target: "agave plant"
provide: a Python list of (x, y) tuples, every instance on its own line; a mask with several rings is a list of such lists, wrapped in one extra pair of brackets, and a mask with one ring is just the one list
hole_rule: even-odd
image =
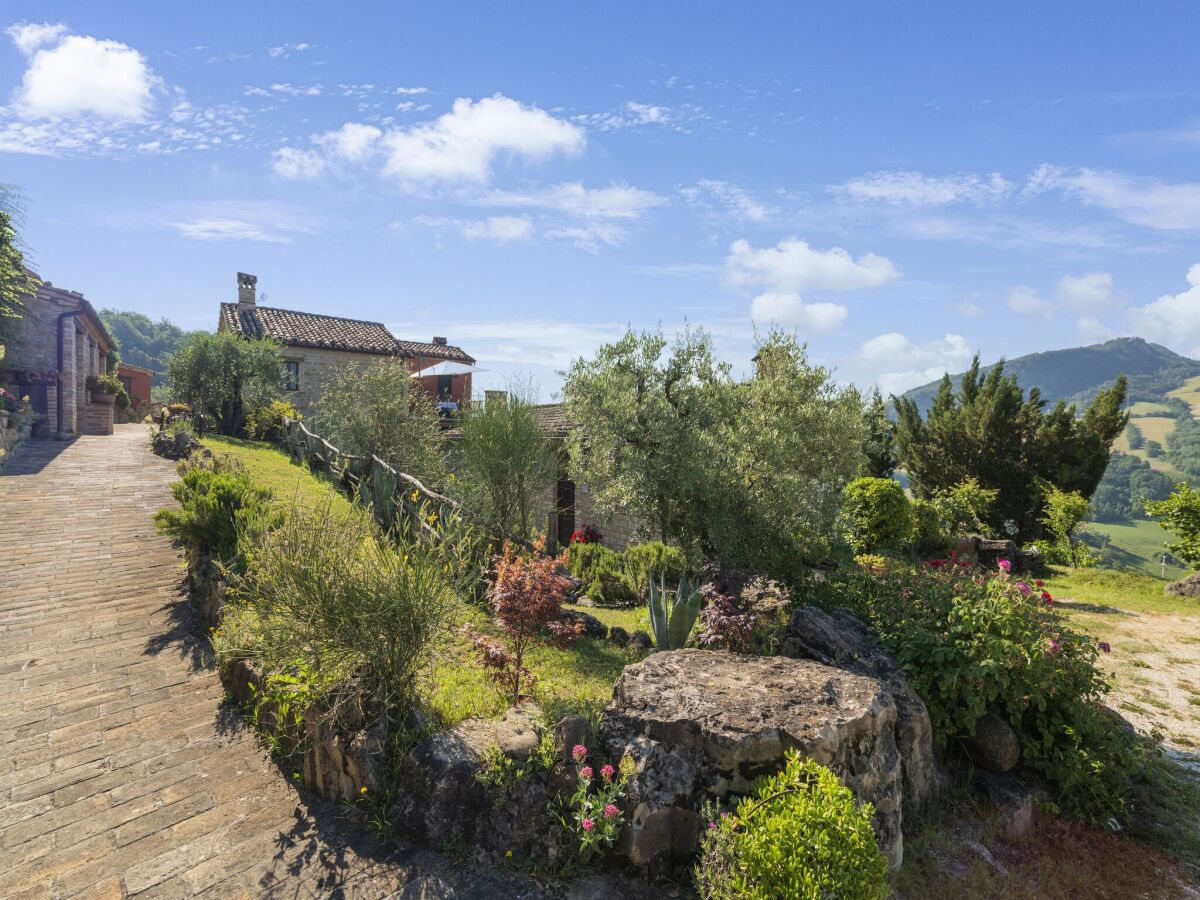
[(683, 648), (701, 609), (702, 599), (699, 588), (692, 589), (685, 573), (680, 579), (677, 588), (673, 593), (666, 588), (665, 577), (661, 575), (656, 585), (653, 575), (649, 575), (649, 610), (657, 650), (673, 650)]

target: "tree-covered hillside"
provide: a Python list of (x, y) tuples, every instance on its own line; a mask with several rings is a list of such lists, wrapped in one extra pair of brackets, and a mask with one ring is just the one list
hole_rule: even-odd
[[(1112, 384), (1118, 374), (1124, 373), (1128, 378), (1129, 402), (1156, 401), (1188, 380), (1200, 375), (1200, 361), (1181, 356), (1162, 346), (1137, 338), (1120, 338), (1096, 345), (1031, 354), (1006, 361), (1005, 371), (1016, 376), (1023, 389), (1038, 388), (1043, 398), (1052, 404), (1060, 399), (1081, 404), (1086, 403), (1100, 390)], [(938, 381), (908, 391), (904, 396), (915, 401), (922, 411), (927, 411), (938, 389)], [(957, 387), (961, 380), (960, 374), (953, 377)]]
[(155, 322), (141, 313), (105, 309), (100, 311), (100, 315), (110, 334), (117, 340), (122, 360), (133, 365), (151, 369), (154, 373), (152, 384), (159, 385), (165, 380), (164, 370), (166, 357), (173, 353), (187, 333), (165, 319)]

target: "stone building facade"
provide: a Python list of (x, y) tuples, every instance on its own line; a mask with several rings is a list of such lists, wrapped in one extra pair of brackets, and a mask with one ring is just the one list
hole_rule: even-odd
[(459, 405), (469, 402), (471, 394), (471, 374), (469, 370), (476, 360), (440, 336), (429, 342), (396, 339), (382, 323), (262, 306), (256, 300), (256, 276), (238, 273), (238, 302), (220, 305), (218, 330), (275, 340), (281, 345), (286, 368), (284, 395), (301, 413), (311, 414), (335, 370), (348, 365), (365, 366), (386, 357), (403, 359), (414, 374), (452, 363), (460, 370), (448, 375), (433, 375), (416, 379), (419, 386), (443, 403)]
[(116, 346), (95, 311), (81, 293), (56, 287), (51, 282), (41, 282), (35, 294), (25, 299), (21, 318), (14, 324), (4, 357), (0, 361), (0, 381), (20, 396), (28, 395), (36, 417), (33, 435), (69, 438), (82, 433), (112, 434), (112, 403), (91, 404), (86, 387), (86, 377), (105, 373)]

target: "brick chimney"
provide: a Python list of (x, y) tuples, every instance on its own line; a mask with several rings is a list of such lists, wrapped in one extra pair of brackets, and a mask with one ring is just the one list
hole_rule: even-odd
[(434, 345), (445, 346), (448, 342), (446, 337), (442, 336), (433, 336), (432, 342)]
[(238, 289), (238, 303), (239, 309), (253, 308), (256, 304), (256, 288), (257, 276), (239, 272), (237, 273)]

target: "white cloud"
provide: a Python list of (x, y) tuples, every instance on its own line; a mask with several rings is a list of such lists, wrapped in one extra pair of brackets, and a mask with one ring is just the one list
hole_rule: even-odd
[(1165, 182), (1155, 178), (1129, 175), (1113, 171), (1084, 168), (1070, 169), (1044, 164), (1030, 174), (1024, 193), (1027, 197), (1052, 190), (1058, 190), (1081, 201), (1086, 205), (1105, 209), (1127, 222), (1160, 230), (1200, 230), (1200, 182)]
[(274, 171), (282, 177), (291, 180), (313, 179), (320, 175), (325, 169), (326, 163), (324, 158), (315, 151), (306, 151), (285, 147), (274, 152), (271, 165)]
[[(16, 34), (8, 30), (19, 46), (28, 46), (32, 51), (21, 85), (15, 93), (13, 106), (19, 115), (28, 119), (68, 117), (90, 114), (102, 119), (123, 122), (139, 122), (145, 120), (153, 106), (153, 92), (162, 82), (151, 71), (144, 56), (138, 51), (120, 42), (76, 35), (62, 36), (62, 32), (52, 30), (32, 33), (27, 30), (46, 26), (26, 26)], [(58, 41), (52, 46), (43, 46), (49, 41)]]
[(481, 201), (491, 205), (548, 209), (581, 218), (596, 219), (630, 219), (638, 217), (648, 210), (666, 204), (666, 199), (654, 193), (626, 185), (613, 184), (605, 188), (586, 188), (578, 181), (555, 185), (539, 191), (525, 192), (491, 191), (482, 197)]
[(301, 52), (313, 49), (314, 45), (302, 42), (300, 43), (287, 43), (267, 49), (268, 55), (273, 58), (285, 58), (289, 56), (294, 52)]
[(829, 188), (830, 193), (849, 199), (863, 201), (876, 201), (904, 205), (945, 205), (964, 202), (977, 204), (999, 200), (1012, 193), (1013, 185), (997, 172), (984, 175), (964, 173), (941, 176), (930, 176), (916, 171), (881, 171), (868, 174)]
[(1059, 299), (1070, 308), (1083, 312), (1094, 311), (1109, 307), (1114, 301), (1114, 282), (1111, 273), (1093, 272), (1077, 276), (1067, 275), (1059, 279), (1056, 286), (1056, 293)]
[(592, 221), (579, 225), (569, 225), (551, 228), (546, 230), (547, 237), (564, 241), (590, 253), (598, 253), (601, 245), (618, 246), (626, 237), (625, 229), (610, 222), (602, 221)]
[(20, 52), (27, 56), (44, 45), (57, 43), (60, 38), (70, 30), (62, 23), (53, 24), (47, 23), (36, 24), (23, 22), (12, 25), (5, 29), (5, 33), (10, 36)]
[(756, 322), (774, 322), (781, 325), (795, 326), (805, 332), (822, 333), (836, 330), (846, 318), (848, 311), (843, 305), (828, 303), (804, 303), (798, 293), (766, 292), (755, 297), (751, 304), (751, 319)]
[(495, 216), (484, 220), (463, 223), (462, 232), (465, 237), (473, 239), (487, 239), (504, 243), (515, 241), (527, 241), (533, 238), (533, 224), (528, 218), (513, 216)]
[(258, 224), (235, 218), (208, 218), (184, 222), (171, 223), (185, 238), (204, 241), (243, 240), (278, 243), (288, 243), (291, 239), (286, 235)]
[(603, 344), (618, 339), (625, 331), (625, 327), (615, 323), (566, 323), (560, 320), (506, 320), (490, 322), (463, 322), (453, 328), (454, 339), (469, 347), (471, 354), (480, 360), (565, 368), (579, 356), (590, 356)]
[(1083, 317), (1078, 319), (1076, 324), (1077, 332), (1081, 340), (1087, 343), (1099, 343), (1109, 340), (1113, 335), (1113, 331), (1096, 319), (1091, 317)]
[(356, 123), (346, 123), (342, 128), (315, 136), (313, 139), (316, 144), (324, 149), (332, 156), (352, 162), (361, 162), (367, 159), (374, 151), (376, 145), (383, 132), (375, 126)]
[(746, 191), (729, 182), (712, 179), (704, 179), (691, 186), (681, 188), (680, 192), (688, 203), (710, 217), (731, 220), (738, 223), (751, 222), (762, 222), (768, 219), (773, 211), (752, 198)]
[(1200, 262), (1189, 267), (1186, 277), (1189, 287), (1178, 294), (1167, 294), (1144, 306), (1131, 310), (1130, 314), (1138, 334), (1159, 341), (1195, 356), (1200, 356)]
[(1048, 317), (1053, 313), (1053, 305), (1048, 301), (1038, 296), (1035, 290), (1028, 286), (1019, 286), (1011, 289), (1008, 294), (1007, 303), (1010, 309), (1021, 315)]
[(560, 154), (572, 155), (581, 152), (586, 142), (583, 129), (540, 110), (498, 94), (478, 101), (462, 98), (455, 101), (451, 111), (432, 121), (411, 128), (391, 130), (381, 139), (388, 155), (384, 172), (403, 181), (487, 181), (496, 158), (502, 154), (537, 160)]
[(892, 332), (880, 335), (865, 342), (860, 346), (858, 357), (861, 363), (881, 371), (876, 382), (884, 395), (897, 394), (937, 379), (946, 373), (965, 369), (974, 354), (963, 335), (946, 334), (943, 339), (917, 345), (902, 333)]
[(733, 243), (726, 261), (729, 282), (736, 286), (760, 286), (774, 292), (789, 293), (810, 289), (838, 291), (877, 287), (899, 278), (901, 274), (889, 259), (872, 253), (863, 254), (856, 260), (844, 249), (837, 247), (825, 251), (812, 248), (808, 243), (795, 237), (781, 239), (775, 247), (755, 249), (744, 239)]
[(601, 112), (580, 114), (572, 117), (572, 121), (601, 132), (608, 132), (648, 126), (658, 126), (682, 133), (689, 133), (688, 124), (709, 117), (698, 107), (688, 103), (675, 107), (632, 101), (628, 101), (615, 110)]
[(402, 96), (420, 95), (428, 93), (429, 89), (427, 87), (419, 86), (417, 87), (396, 87), (393, 92), (394, 94)]

